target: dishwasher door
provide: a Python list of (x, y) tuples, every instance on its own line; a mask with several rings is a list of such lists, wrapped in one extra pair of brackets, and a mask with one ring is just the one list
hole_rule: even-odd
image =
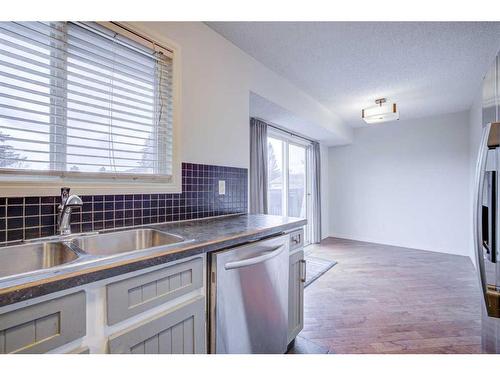
[(211, 303), (210, 336), (212, 353), (285, 353), (287, 346), (288, 311), (289, 249), (289, 237), (286, 235), (219, 252), (212, 255), (211, 272)]

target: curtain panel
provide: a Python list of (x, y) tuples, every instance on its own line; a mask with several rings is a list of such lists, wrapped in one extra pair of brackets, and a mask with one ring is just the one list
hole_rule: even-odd
[(320, 148), (320, 144), (317, 142), (312, 142), (311, 162), (312, 182), (312, 197), (311, 201), (312, 205), (312, 213), (311, 215), (313, 223), (312, 224), (312, 234), (311, 243), (319, 243), (321, 240), (321, 171)]
[(267, 124), (260, 120), (251, 117), (250, 122), (250, 213), (261, 214), (265, 214), (268, 212), (267, 191), (268, 176), (267, 155)]

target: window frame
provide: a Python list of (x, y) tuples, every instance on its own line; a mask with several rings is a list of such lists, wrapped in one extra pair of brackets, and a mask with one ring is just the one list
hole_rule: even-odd
[(50, 175), (33, 175), (16, 171), (9, 172), (4, 170), (0, 172), (0, 196), (6, 197), (21, 196), (36, 196), (59, 195), (61, 186), (69, 186), (75, 194), (88, 195), (115, 194), (142, 193), (182, 193), (181, 177), (181, 164), (179, 148), (180, 142), (180, 114), (181, 54), (180, 47), (174, 42), (160, 34), (151, 35), (152, 33), (127, 22), (95, 22), (98, 24), (136, 42), (143, 44), (157, 47), (168, 52), (172, 60), (173, 77), (172, 90), (173, 115), (172, 128), (172, 175), (167, 182), (159, 175), (159, 181), (154, 182), (155, 176), (146, 177), (142, 176), (130, 179), (112, 179), (90, 173), (86, 176), (77, 178), (69, 176), (65, 177)]

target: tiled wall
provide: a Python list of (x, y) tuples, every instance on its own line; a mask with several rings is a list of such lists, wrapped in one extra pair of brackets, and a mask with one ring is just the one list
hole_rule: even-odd
[[(148, 224), (176, 221), (247, 212), (247, 169), (230, 167), (182, 163), (182, 194), (150, 194), (82, 196), (83, 208), (75, 209), (71, 219), (73, 232), (83, 232)], [(57, 208), (61, 197), (28, 197), (0, 198), (0, 245), (21, 240), (47, 236), (56, 234)], [(218, 195), (218, 180), (225, 180), (226, 194)]]

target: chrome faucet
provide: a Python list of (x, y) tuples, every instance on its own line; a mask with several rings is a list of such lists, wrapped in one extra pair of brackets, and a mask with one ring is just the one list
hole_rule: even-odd
[(69, 195), (70, 188), (64, 186), (61, 190), (61, 203), (58, 208), (58, 226), (57, 230), (60, 235), (67, 235), (71, 234), (71, 229), (70, 224), (72, 209), (74, 207), (82, 207), (83, 203), (80, 197), (76, 195)]

